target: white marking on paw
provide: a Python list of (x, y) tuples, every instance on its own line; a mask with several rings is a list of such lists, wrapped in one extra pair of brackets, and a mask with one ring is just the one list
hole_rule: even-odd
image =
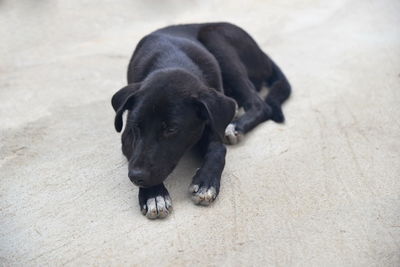
[(226, 135), (234, 135), (236, 131), (235, 130), (235, 125), (231, 123), (226, 127), (225, 134)]
[(165, 200), (166, 207), (168, 210), (172, 210), (172, 201), (170, 197), (171, 196), (167, 196), (163, 199)]
[(198, 191), (199, 187), (200, 186), (196, 184), (192, 184), (189, 188), (189, 191), (192, 193), (196, 193)]
[(149, 198), (146, 203), (147, 204), (143, 205), (142, 211), (143, 215), (147, 215), (145, 216), (150, 219), (163, 218), (167, 217), (172, 210), (172, 202), (170, 197), (168, 196), (157, 196), (154, 198)]
[(225, 133), (226, 141), (229, 144), (234, 145), (238, 143), (242, 138), (242, 134), (235, 130), (235, 124), (231, 123), (226, 127)]
[[(213, 202), (217, 196), (217, 193), (215, 188), (213, 187), (208, 188), (206, 187), (201, 187), (200, 189), (198, 185), (191, 185), (189, 189), (192, 194), (192, 199), (195, 204), (199, 205), (203, 205), (207, 206)], [(191, 190), (194, 188), (198, 188), (197, 189), (196, 191)]]

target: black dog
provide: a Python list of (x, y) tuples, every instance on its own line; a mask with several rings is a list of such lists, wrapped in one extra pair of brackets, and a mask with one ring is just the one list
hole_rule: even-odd
[[(201, 167), (194, 176), (189, 189), (196, 204), (207, 205), (214, 201), (219, 192), (221, 174), (225, 164), (226, 149), (222, 141), (232, 144), (237, 143), (241, 136), (262, 122), (270, 119), (276, 122), (284, 122), (281, 105), (290, 95), (290, 85), (278, 66), (261, 50), (253, 39), (243, 29), (228, 23), (209, 23), (171, 26), (156, 31), (143, 38), (136, 47), (128, 68), (128, 85), (117, 92), (112, 99), (112, 106), (116, 112), (115, 127), (118, 132), (122, 131), (123, 123), (122, 114), (128, 109), (127, 121), (122, 137), (122, 151), (129, 162), (129, 179), (139, 187), (139, 203), (143, 214), (150, 218), (162, 218), (168, 215), (172, 208), (171, 200), (163, 182), (175, 167), (185, 151), (197, 144), (202, 148), (204, 160)], [(257, 93), (265, 82), (271, 90), (264, 101)], [(246, 114), (233, 120), (237, 105), (244, 108)]]

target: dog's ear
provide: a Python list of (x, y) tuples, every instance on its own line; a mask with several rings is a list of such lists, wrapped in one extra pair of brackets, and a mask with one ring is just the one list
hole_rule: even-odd
[(214, 89), (210, 89), (205, 92), (201, 92), (195, 99), (200, 106), (200, 110), (201, 116), (208, 120), (212, 128), (222, 142), (224, 138), (225, 130), (227, 126), (232, 120), (235, 114), (236, 106), (236, 102), (232, 99), (219, 92)]
[(122, 116), (125, 110), (126, 110), (132, 107), (134, 102), (134, 97), (136, 93), (139, 89), (140, 87), (140, 83), (133, 83), (121, 89), (116, 93), (113, 96), (111, 101), (113, 108), (114, 109), (116, 113), (114, 123), (115, 128), (117, 132), (121, 132), (123, 125), (123, 120)]

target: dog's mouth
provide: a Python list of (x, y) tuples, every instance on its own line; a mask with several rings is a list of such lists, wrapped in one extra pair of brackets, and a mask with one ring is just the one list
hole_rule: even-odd
[(134, 185), (139, 187), (140, 188), (148, 188), (162, 184), (165, 179), (163, 179), (151, 182), (150, 183), (143, 180), (139, 180), (141, 179), (134, 181), (131, 182), (134, 184)]
[(176, 168), (177, 164), (177, 162), (169, 167), (164, 169), (164, 171), (160, 172), (154, 171), (150, 171), (150, 179), (130, 179), (132, 183), (140, 188), (148, 188), (162, 184), (174, 170)]
[(144, 181), (143, 180), (139, 180), (137, 181), (133, 181), (134, 185), (138, 186), (139, 187), (146, 188), (149, 187), (144, 185)]

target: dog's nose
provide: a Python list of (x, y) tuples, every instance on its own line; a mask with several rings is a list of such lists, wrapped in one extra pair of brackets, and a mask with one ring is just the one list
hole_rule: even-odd
[(134, 168), (136, 169), (130, 169), (128, 175), (131, 181), (135, 184), (139, 186), (143, 186), (145, 184), (145, 180), (148, 178), (149, 174), (145, 170), (141, 169)]

